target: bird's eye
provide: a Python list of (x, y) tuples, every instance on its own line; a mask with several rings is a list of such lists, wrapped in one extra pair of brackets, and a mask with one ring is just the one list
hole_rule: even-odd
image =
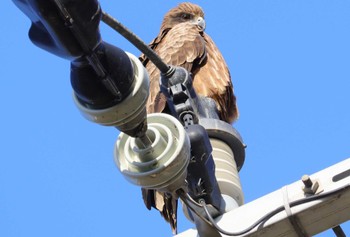
[(184, 14), (181, 14), (181, 18), (186, 20), (191, 19), (191, 15), (186, 13), (182, 13)]

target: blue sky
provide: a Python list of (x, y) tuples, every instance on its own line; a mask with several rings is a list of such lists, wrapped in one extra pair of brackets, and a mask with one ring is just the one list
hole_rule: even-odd
[[(210, 1), (192, 1), (201, 4), (206, 14), (207, 30), (222, 52), (230, 68), (240, 111), (240, 119), (233, 125), (241, 134), (246, 144), (246, 161), (240, 173), (246, 203), (298, 180), (304, 174), (311, 174), (350, 157), (350, 95), (349, 91), (350, 85), (350, 2), (342, 0), (334, 1), (319, 0), (299, 1), (254, 0)], [(128, 183), (119, 173), (113, 161), (112, 151), (118, 132), (113, 128), (103, 127), (86, 121), (79, 113), (73, 102), (69, 76), (69, 62), (52, 55), (34, 46), (26, 36), (31, 22), (9, 1), (1, 1), (0, 49), (1, 53), (0, 79), (1, 85), (0, 99), (2, 110), (0, 120), (0, 236), (9, 237), (36, 236), (69, 236), (171, 236), (171, 230), (156, 211), (148, 211), (143, 204), (139, 188)], [(114, 1), (100, 0), (102, 8), (122, 22), (148, 43), (157, 35), (164, 13), (180, 1), (161, 1)], [(133, 46), (101, 23), (101, 32), (104, 40), (136, 55), (141, 54)], [(183, 231), (193, 226), (182, 215), (180, 210), (179, 229)], [(350, 233), (350, 224), (343, 224), (345, 232)], [(330, 231), (318, 236), (333, 236)]]

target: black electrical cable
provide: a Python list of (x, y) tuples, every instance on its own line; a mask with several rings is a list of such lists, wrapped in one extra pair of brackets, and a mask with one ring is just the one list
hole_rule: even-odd
[(190, 197), (188, 193), (187, 193), (182, 189), (178, 189), (176, 193), (178, 194), (181, 200), (185, 203), (186, 207), (190, 209), (192, 213), (196, 214), (200, 219), (209, 225), (212, 226), (212, 223), (210, 222), (204, 217), (194, 208), (193, 209), (192, 205), (198, 206), (196, 207), (202, 208), (202, 205), (201, 205), (192, 199), (192, 197)]
[(202, 208), (202, 206), (192, 198), (189, 194), (190, 193), (185, 192), (182, 190), (181, 190), (184, 194), (186, 199), (190, 201), (190, 203), (194, 205), (195, 206)]
[(336, 236), (339, 237), (346, 237), (346, 235), (341, 227), (341, 226), (338, 225), (338, 226), (333, 227), (332, 229)]
[(161, 72), (162, 74), (166, 74), (170, 72), (169, 71), (170, 67), (162, 61), (162, 59), (146, 44), (136, 35), (128, 29), (120, 22), (107, 13), (103, 11), (102, 12), (102, 21), (123, 36), (144, 54), (149, 58)]
[[(214, 228), (215, 228), (221, 233), (225, 235), (232, 236), (237, 236), (242, 235), (247, 233), (253, 229), (257, 226), (264, 223), (272, 217), (278, 213), (284, 210), (286, 208), (283, 206), (281, 206), (270, 212), (259, 219), (257, 221), (247, 228), (241, 231), (237, 232), (230, 232), (226, 231), (217, 225), (215, 221), (212, 216), (211, 216), (204, 200), (200, 200), (200, 204), (204, 210), (207, 216), (209, 221)], [(302, 204), (328, 197), (332, 195), (340, 193), (349, 188), (350, 188), (350, 185), (347, 185), (347, 186), (336, 189), (335, 190), (316, 195), (311, 196), (298, 200), (294, 201), (290, 203), (290, 207), (293, 207)]]

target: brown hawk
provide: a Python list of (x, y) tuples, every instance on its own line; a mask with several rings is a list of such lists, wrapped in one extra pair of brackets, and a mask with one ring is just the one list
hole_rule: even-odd
[[(238, 112), (229, 70), (222, 55), (213, 41), (204, 31), (205, 27), (204, 13), (200, 6), (188, 2), (180, 4), (166, 13), (161, 26), (159, 34), (149, 45), (160, 57), (166, 64), (183, 67), (187, 70), (192, 73), (193, 85), (196, 92), (199, 96), (205, 96), (214, 99), (219, 113), (220, 119), (225, 121), (231, 123), (238, 117)], [(169, 194), (161, 193), (157, 191), (142, 189), (143, 198), (148, 209), (155, 208), (159, 210), (164, 218), (170, 223), (174, 234), (176, 233), (177, 217), (177, 200)], [(147, 104), (147, 113), (162, 112), (166, 105), (166, 98), (160, 91), (159, 84), (160, 72), (152, 62), (143, 54), (140, 58), (149, 73), (150, 79), (150, 93)]]

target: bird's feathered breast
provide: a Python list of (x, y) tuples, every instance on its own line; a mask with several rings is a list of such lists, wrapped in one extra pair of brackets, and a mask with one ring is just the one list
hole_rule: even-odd
[[(180, 23), (173, 28), (160, 33), (158, 37), (151, 42), (150, 46), (159, 56), (167, 65), (181, 66), (191, 72), (197, 70), (206, 57), (205, 41), (196, 25), (188, 23)], [(153, 63), (143, 56), (140, 56), (141, 59), (146, 67), (150, 77), (150, 92), (147, 109), (149, 113), (156, 112), (160, 112), (164, 109), (166, 101), (164, 96), (160, 94), (159, 83), (160, 73)]]
[[(168, 65), (181, 66), (193, 74), (194, 88), (198, 95), (211, 97), (216, 101), (221, 118), (226, 121), (231, 123), (237, 116), (237, 111), (235, 99), (233, 92), (230, 74), (224, 59), (220, 52), (211, 38), (206, 34), (196, 25), (188, 22), (184, 22), (176, 25), (170, 29), (166, 29), (162, 32), (151, 42), (150, 46)], [(148, 61), (144, 56), (140, 56), (150, 76), (150, 95), (148, 101), (148, 112), (162, 112), (166, 103), (165, 97), (160, 93), (159, 84), (160, 73), (153, 63)]]

